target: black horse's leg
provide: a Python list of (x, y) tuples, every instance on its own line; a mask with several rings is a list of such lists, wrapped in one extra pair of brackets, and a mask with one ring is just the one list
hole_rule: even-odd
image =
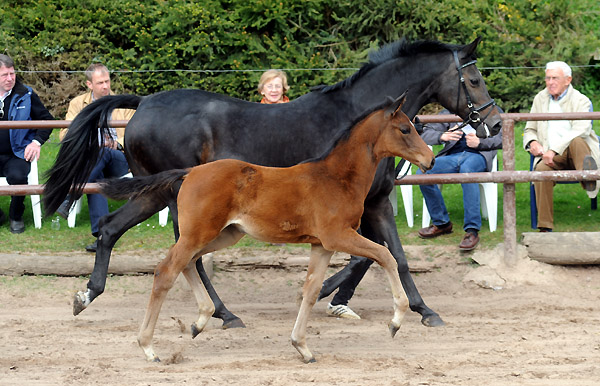
[[(334, 291), (339, 288), (339, 290), (330, 303), (336, 305), (340, 304), (346, 305), (354, 293), (355, 289), (366, 273), (373, 262), (372, 260), (363, 257), (351, 256), (351, 259), (345, 267), (329, 278), (324, 281), (317, 300), (320, 300), (328, 296)], [(361, 226), (358, 231), (362, 235), (374, 241), (372, 234), (367, 229), (363, 220), (361, 220)], [(381, 244), (378, 240), (377, 242)]]
[[(223, 320), (222, 329), (234, 328), (245, 328), (245, 325), (242, 320), (226, 308), (226, 307), (217, 294), (206, 272), (202, 263), (202, 257), (199, 257), (196, 261), (196, 268), (205, 287), (215, 307), (215, 312), (213, 313), (213, 317)], [(178, 226), (178, 215), (176, 202), (170, 202), (169, 207), (173, 221), (175, 237), (176, 241), (179, 237)]]
[[(381, 199), (371, 199), (366, 207), (363, 215), (362, 226), (365, 236), (370, 238), (367, 234), (367, 229), (373, 232), (374, 242), (385, 241), (397, 262), (399, 275), (404, 289), (409, 300), (411, 310), (422, 315), (422, 325), (433, 327), (443, 326), (444, 322), (437, 313), (430, 309), (423, 301), (410, 274), (407, 261), (397, 231), (391, 204), (387, 196), (380, 195)], [(357, 258), (355, 262), (350, 266), (352, 262), (341, 271), (326, 281), (326, 283), (337, 275), (340, 275), (326, 287), (324, 283), (321, 294), (329, 294), (335, 290), (334, 284), (340, 283), (340, 295), (354, 293), (345, 286), (358, 286), (358, 281), (352, 275), (364, 275), (368, 266), (358, 260), (363, 258)], [(339, 303), (350, 299), (337, 299)]]
[(162, 209), (162, 204), (157, 200), (153, 200), (147, 197), (142, 197), (130, 200), (117, 210), (101, 218), (99, 224), (99, 231), (98, 244), (93, 271), (87, 284), (87, 292), (79, 291), (75, 296), (73, 306), (73, 314), (77, 315), (82, 311), (97, 297), (104, 292), (112, 249), (119, 238), (129, 229), (135, 225), (145, 220), (155, 213)]
[(371, 205), (365, 206), (365, 210), (364, 217), (368, 219), (374, 233), (381, 239), (386, 242), (390, 251), (397, 261), (399, 275), (404, 289), (409, 300), (411, 310), (419, 313), (422, 317), (421, 321), (423, 325), (431, 327), (443, 326), (444, 323), (440, 316), (426, 305), (418, 291), (410, 273), (406, 257), (399, 238), (393, 213), (393, 209), (388, 195), (376, 197)]

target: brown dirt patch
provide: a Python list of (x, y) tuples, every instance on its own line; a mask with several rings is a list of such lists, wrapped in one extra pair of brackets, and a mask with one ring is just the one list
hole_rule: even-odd
[[(358, 321), (331, 318), (325, 315), (326, 300), (316, 304), (309, 323), (308, 342), (318, 362), (304, 365), (289, 340), (297, 310), (296, 300), (305, 272), (292, 268), (237, 268), (224, 262), (241, 256), (221, 251), (216, 258), (215, 286), (230, 309), (244, 320), (248, 328), (221, 330), (219, 320), (211, 320), (208, 329), (191, 341), (189, 326), (197, 317), (195, 303), (187, 283), (180, 277), (163, 307), (155, 335), (155, 349), (164, 361), (159, 364), (147, 363), (135, 339), (147, 304), (152, 279), (150, 275), (109, 277), (106, 292), (76, 318), (71, 313), (73, 293), (85, 288), (86, 278), (36, 276), (0, 277), (0, 385), (101, 385), (146, 385), (181, 384), (206, 385), (300, 385), (594, 385), (600, 378), (600, 347), (598, 301), (600, 290), (600, 269), (596, 267), (555, 267), (532, 261), (522, 255), (516, 267), (507, 268), (501, 264), (502, 248), (470, 255), (484, 265), (471, 264), (452, 247), (407, 247), (407, 252), (411, 265), (430, 264), (431, 272), (415, 274), (415, 280), (427, 304), (439, 313), (447, 324), (440, 329), (421, 326), (419, 315), (410, 312), (395, 339), (389, 337), (387, 323), (392, 315), (391, 295), (383, 270), (374, 266), (360, 285), (350, 306), (364, 318)], [(271, 260), (278, 256), (303, 255), (307, 250), (287, 252), (281, 251), (251, 252)], [(91, 259), (90, 255), (81, 255), (80, 259)]]

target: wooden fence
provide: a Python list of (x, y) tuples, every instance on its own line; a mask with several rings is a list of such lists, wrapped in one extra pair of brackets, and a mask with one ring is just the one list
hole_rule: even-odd
[[(514, 266), (517, 256), (516, 205), (515, 184), (536, 181), (571, 181), (600, 180), (600, 170), (592, 171), (583, 171), (567, 170), (543, 172), (527, 171), (515, 171), (515, 141), (514, 126), (517, 121), (576, 120), (600, 120), (600, 112), (580, 113), (540, 114), (516, 113), (507, 113), (501, 114), (503, 121), (503, 170), (495, 172), (439, 174), (429, 175), (411, 175), (396, 181), (396, 185), (446, 184), (494, 182), (503, 184), (503, 213), (504, 257), (505, 263)], [(20, 121), (0, 122), (0, 129), (55, 128), (67, 128), (71, 121), (57, 120), (55, 121)], [(10, 186), (0, 186), (0, 195), (27, 195), (43, 193), (43, 185), (14, 185)], [(450, 115), (419, 115), (419, 119), (424, 123), (445, 122), (462, 122), (461, 117)], [(85, 186), (84, 193), (98, 193), (98, 184), (92, 183)], [(125, 127), (128, 121), (110, 121), (111, 127)]]

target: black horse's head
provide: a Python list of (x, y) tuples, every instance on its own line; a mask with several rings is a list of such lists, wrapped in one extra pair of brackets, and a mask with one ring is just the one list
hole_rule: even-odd
[(476, 66), (476, 58), (475, 51), (481, 38), (477, 38), (471, 43), (462, 47), (456, 46), (451, 49), (452, 56), (448, 58), (447, 67), (442, 78), (443, 82), (439, 87), (437, 95), (438, 102), (452, 112), (460, 116), (465, 122), (476, 129), (477, 136), (483, 138), (495, 135), (500, 131), (502, 124), (499, 110), (490, 96), (481, 73)]

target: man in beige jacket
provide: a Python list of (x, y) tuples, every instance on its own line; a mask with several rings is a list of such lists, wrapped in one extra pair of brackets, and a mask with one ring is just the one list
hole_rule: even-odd
[[(528, 121), (525, 129), (523, 142), (525, 150), (529, 151), (535, 158), (534, 163), (536, 171), (597, 169), (597, 165), (600, 161), (600, 150), (598, 138), (594, 131), (590, 120), (556, 120), (552, 121)], [(564, 62), (557, 61), (547, 63), (545, 73), (546, 88), (536, 95), (530, 113), (555, 113), (588, 112), (592, 111), (592, 102), (584, 95), (571, 86), (572, 74), (571, 68)], [(534, 182), (538, 213), (538, 229), (542, 232), (553, 231), (553, 188), (555, 184), (553, 181)], [(581, 183), (591, 198), (595, 197), (599, 190), (596, 181), (585, 181)]]
[[(104, 140), (104, 150), (101, 154), (101, 158), (93, 169), (88, 182), (96, 182), (108, 177), (121, 177), (128, 173), (129, 168), (123, 152), (124, 128), (111, 128), (111, 137)], [(86, 71), (86, 84), (89, 91), (76, 97), (70, 102), (66, 116), (66, 120), (72, 120), (88, 105), (100, 98), (112, 94), (110, 80), (110, 74), (107, 68), (99, 63), (93, 63)], [(92, 235), (98, 238), (98, 223), (100, 218), (109, 213), (107, 199), (99, 194), (87, 194)], [(111, 115), (111, 120), (129, 120), (136, 110), (115, 109)], [(56, 212), (66, 218), (70, 211), (67, 198)], [(95, 252), (97, 247), (97, 240), (85, 248), (90, 252)], [(62, 141), (69, 129), (62, 129), (59, 136)]]

